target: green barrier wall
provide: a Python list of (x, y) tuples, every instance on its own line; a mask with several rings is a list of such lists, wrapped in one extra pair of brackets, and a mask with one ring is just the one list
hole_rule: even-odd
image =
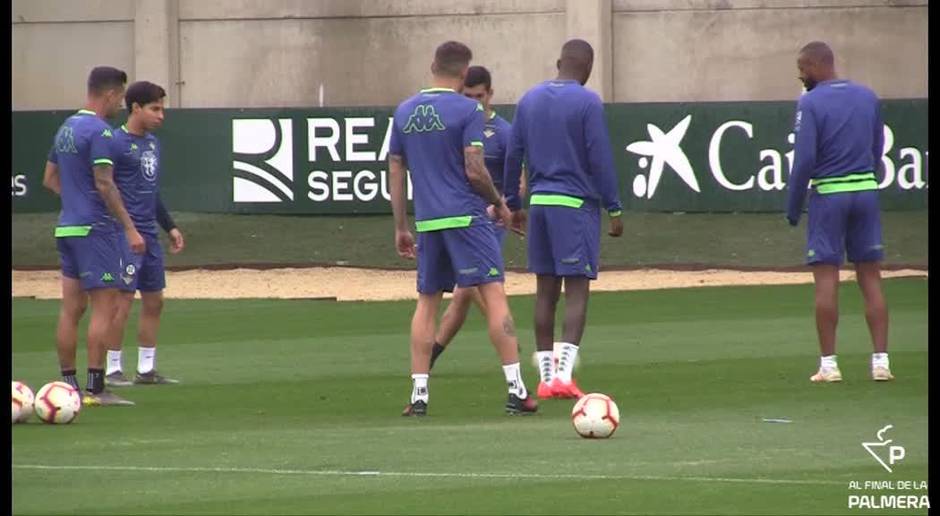
[[(168, 109), (165, 126), (157, 133), (163, 143), (161, 191), (168, 208), (177, 211), (252, 213), (319, 214), (389, 213), (386, 156), (391, 108), (293, 109)], [(624, 206), (637, 211), (782, 212), (793, 148), (792, 124), (795, 102), (696, 103), (608, 104), (606, 111)], [(886, 148), (880, 180), (884, 210), (926, 209), (927, 203), (927, 99), (883, 101), (883, 113), (886, 125)], [(12, 190), (14, 212), (57, 211), (58, 199), (40, 186), (45, 160), (55, 130), (72, 111), (33, 111), (12, 113), (13, 153)], [(497, 111), (511, 121), (512, 106), (498, 106)]]

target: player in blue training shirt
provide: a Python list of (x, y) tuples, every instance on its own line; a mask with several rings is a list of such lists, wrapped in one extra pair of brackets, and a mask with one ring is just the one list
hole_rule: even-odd
[(839, 268), (846, 254), (854, 265), (866, 307), (865, 313), (874, 348), (871, 363), (871, 377), (877, 381), (892, 380), (887, 351), (888, 312), (881, 287), (880, 261), (884, 258), (876, 175), (883, 156), (884, 130), (878, 98), (868, 87), (836, 77), (833, 51), (824, 42), (811, 42), (801, 49), (797, 62), (801, 80), (807, 90), (798, 103), (794, 132), (796, 136), (794, 162), (789, 180), (786, 218), (792, 227), (798, 224), (809, 184), (813, 190), (809, 195), (806, 260), (813, 270), (815, 285), (816, 324), (821, 354), (819, 369), (810, 379), (814, 382), (838, 382), (842, 378), (835, 356), (835, 339), (838, 316)]
[[(490, 72), (484, 66), (470, 66), (464, 84), (463, 95), (477, 101), (484, 107), (485, 125), (483, 130), (484, 160), (487, 169), (490, 173), (495, 187), (503, 196), (503, 183), (505, 156), (512, 125), (494, 111), (491, 104), (493, 92)], [(485, 314), (485, 307), (477, 288), (458, 288), (454, 290), (453, 297), (443, 315), (436, 335), (431, 357), (431, 368), (465, 322), (471, 303), (476, 304)], [(505, 236), (506, 228), (502, 226), (495, 227), (501, 245)], [(519, 188), (525, 190), (524, 182)]]
[[(411, 373), (413, 385), (410, 401), (403, 412), (404, 416), (423, 416), (427, 414), (430, 359), (435, 335), (435, 322), (443, 291), (452, 291), (454, 287), (477, 287), (485, 305), (490, 337), (500, 356), (509, 391), (505, 411), (510, 414), (533, 413), (538, 406), (526, 390), (521, 374), (514, 324), (503, 287), (503, 260), (493, 221), (486, 214), (490, 204), (503, 224), (510, 222), (510, 213), (494, 185), (484, 162), (484, 111), (480, 103), (460, 95), (472, 55), (471, 50), (460, 42), (448, 41), (437, 47), (432, 65), (433, 87), (422, 91), (403, 102), (395, 110), (389, 150), (390, 194), (395, 223), (395, 244), (400, 257), (417, 258), (417, 280), (418, 300), (411, 327)], [(412, 177), (417, 243), (408, 227), (404, 179), (409, 170)]]
[(166, 284), (162, 248), (157, 236), (158, 222), (169, 234), (173, 254), (181, 251), (184, 245), (183, 235), (173, 222), (162, 203), (159, 193), (161, 153), (160, 142), (152, 132), (161, 127), (164, 119), (164, 106), (165, 90), (158, 85), (145, 81), (130, 84), (125, 94), (125, 101), (129, 114), (126, 124), (113, 131), (112, 150), (114, 162), (114, 178), (132, 220), (146, 242), (146, 253), (140, 256), (127, 251), (124, 270), (134, 272), (124, 276), (121, 283), (122, 293), (117, 313), (114, 333), (108, 343), (106, 381), (108, 385), (118, 387), (133, 383), (123, 375), (121, 361), (124, 332), (136, 290), (141, 292), (141, 305), (138, 333), (138, 364), (133, 384), (173, 384), (179, 381), (159, 374), (155, 368), (157, 336), (163, 304), (163, 290)]
[(113, 158), (110, 147), (113, 132), (104, 119), (116, 115), (120, 108), (127, 79), (125, 72), (112, 67), (96, 67), (89, 74), (86, 107), (68, 118), (58, 130), (45, 167), (43, 185), (60, 195), (62, 207), (55, 233), (62, 271), (62, 300), (56, 336), (60, 368), (64, 380), (78, 390), (75, 367), (78, 327), (89, 297), (92, 311), (88, 328), (88, 379), (83, 399), (84, 405), (134, 405), (105, 389), (104, 374), (104, 354), (117, 306), (123, 266), (124, 250), (128, 245), (137, 254), (143, 253), (146, 245), (127, 212), (113, 178)]
[[(506, 163), (505, 187), (509, 208), (514, 211), (512, 225), (518, 229), (526, 223), (526, 215), (517, 192), (523, 158), (528, 168), (531, 213), (528, 223), (528, 269), (537, 275), (535, 332), (540, 378), (537, 394), (539, 398), (580, 398), (583, 394), (571, 376), (585, 325), (591, 279), (597, 279), (600, 241), (600, 210), (605, 210), (610, 218), (610, 236), (619, 237), (623, 231), (618, 183), (601, 99), (584, 87), (593, 69), (593, 48), (583, 40), (571, 39), (562, 46), (557, 79), (542, 82), (526, 92), (517, 105)], [(565, 291), (565, 315), (562, 342), (554, 343), (555, 312), (563, 282)]]

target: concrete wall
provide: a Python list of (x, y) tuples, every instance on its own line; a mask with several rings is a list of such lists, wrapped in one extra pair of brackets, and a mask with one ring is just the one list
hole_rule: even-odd
[(796, 79), (795, 52), (811, 39), (826, 39), (835, 49), (841, 75), (866, 82), (884, 97), (927, 97), (927, 0), (474, 0), (459, 2), (447, 0), (13, 0), (13, 109), (73, 109), (83, 102), (86, 73), (96, 64), (110, 64), (127, 70), (132, 79), (150, 79), (167, 87), (171, 107), (260, 107), (321, 105), (331, 106), (393, 105), (428, 83), (434, 46), (447, 39), (462, 40), (473, 48), (475, 61), (493, 70), (496, 103), (514, 103), (530, 85), (553, 76), (559, 46), (569, 37), (584, 37), (596, 47), (596, 72), (589, 83), (607, 102), (793, 99), (801, 89)]
[(614, 99), (619, 102), (667, 101), (775, 100), (792, 99), (800, 93), (802, 85), (797, 79), (796, 54), (803, 45), (813, 40), (823, 40), (830, 44), (836, 55), (837, 74), (869, 85), (883, 98), (927, 98), (927, 0), (902, 2), (847, 0), (840, 1), (776, 0), (700, 1), (690, 0), (614, 0), (613, 11)]

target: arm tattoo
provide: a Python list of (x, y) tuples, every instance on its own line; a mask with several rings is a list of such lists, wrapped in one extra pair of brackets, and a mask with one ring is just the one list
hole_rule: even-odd
[(515, 328), (514, 327), (514, 322), (511, 316), (507, 314), (503, 321), (503, 330), (506, 335), (512, 337), (516, 336)]
[(486, 168), (482, 151), (477, 148), (465, 152), (465, 164), (467, 171), (468, 180), (475, 191), (479, 194), (489, 203), (497, 206), (501, 205), (502, 199), (493, 182), (489, 172)]

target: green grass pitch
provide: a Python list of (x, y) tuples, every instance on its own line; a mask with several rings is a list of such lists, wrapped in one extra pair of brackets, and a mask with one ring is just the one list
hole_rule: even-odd
[[(36, 420), (13, 427), (13, 509), (16, 514), (712, 514), (846, 514), (850, 480), (927, 480), (927, 282), (923, 279), (895, 279), (884, 283), (891, 311), (891, 356), (896, 382), (876, 384), (867, 377), (870, 347), (857, 286), (842, 284), (839, 358), (845, 381), (836, 385), (811, 385), (808, 379), (817, 361), (811, 286), (713, 288), (594, 294), (577, 377), (583, 389), (611, 394), (621, 409), (622, 425), (610, 440), (584, 440), (575, 435), (568, 417), (572, 401), (542, 401), (538, 416), (504, 416), (505, 387), (498, 361), (476, 312), (438, 364), (431, 381), (430, 416), (419, 421), (398, 416), (409, 394), (407, 330), (413, 302), (335, 303), (320, 301), (167, 301), (157, 366), (184, 384), (125, 388), (119, 392), (138, 403), (135, 407), (86, 408), (71, 426), (42, 425)], [(13, 375), (35, 389), (58, 376), (53, 340), (57, 301), (13, 300)], [(860, 446), (886, 424), (895, 425), (890, 436), (907, 454), (890, 475)], [(538, 379), (529, 359), (533, 350), (531, 297), (513, 297), (511, 303), (520, 332), (526, 383), (533, 390)], [(125, 369), (136, 365), (133, 321), (126, 340)], [(762, 418), (787, 418), (791, 423), (767, 423)]]

